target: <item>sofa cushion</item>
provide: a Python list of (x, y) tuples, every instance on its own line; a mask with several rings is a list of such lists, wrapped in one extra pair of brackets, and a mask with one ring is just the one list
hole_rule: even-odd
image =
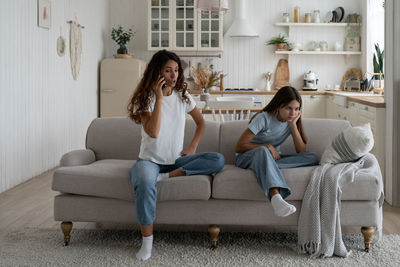
[(365, 155), (373, 148), (374, 144), (374, 140), (372, 131), (369, 123), (359, 126), (351, 127), (347, 128), (334, 138), (329, 146), (325, 150), (320, 160), (320, 164), (329, 163), (336, 164), (344, 162), (348, 162), (355, 161)]
[[(61, 167), (55, 171), (53, 178), (52, 189), (58, 191), (65, 193), (111, 198), (134, 201), (134, 194), (130, 179), (130, 169), (135, 161), (131, 160), (100, 160), (88, 165), (67, 167)], [(197, 175), (188, 177), (178, 177), (161, 181), (157, 185), (157, 197), (158, 201), (178, 200), (208, 200), (211, 195), (211, 177), (204, 175)]]
[(109, 159), (117, 159), (132, 160), (137, 159), (140, 150), (141, 132), (140, 126), (128, 118), (124, 117), (109, 117), (107, 118), (98, 118), (94, 119), (87, 130), (86, 141), (86, 148), (95, 152), (96, 160)]
[[(243, 169), (236, 167), (233, 165), (225, 165), (224, 169), (215, 176), (212, 187), (212, 197), (216, 199), (259, 200), (268, 200), (257, 181), (253, 171), (250, 169)], [(379, 188), (376, 183), (376, 178), (366, 173), (360, 172), (355, 178), (355, 182), (348, 185), (343, 189), (342, 200), (378, 200), (380, 196)], [(310, 178), (312, 173), (316, 166), (312, 166), (310, 167), (305, 167), (286, 169), (281, 170), (287, 183), (293, 192), (286, 200), (302, 200)]]
[(235, 147), (236, 143), (243, 132), (248, 126), (249, 120), (238, 120), (236, 121), (228, 121), (221, 124), (220, 135), (220, 139), (219, 150), (224, 156), (226, 164), (234, 164), (235, 158)]
[[(219, 148), (220, 126), (220, 122), (209, 121), (205, 120), (206, 124), (205, 130), (201, 138), (197, 148), (196, 152), (219, 152)], [(184, 148), (187, 148), (195, 135), (196, 125), (193, 119), (190, 118), (186, 120), (185, 132), (184, 143)]]

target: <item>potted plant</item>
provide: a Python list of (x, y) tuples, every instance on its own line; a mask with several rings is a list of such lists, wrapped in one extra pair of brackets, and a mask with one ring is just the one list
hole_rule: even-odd
[(128, 54), (128, 51), (126, 47), (127, 44), (135, 34), (137, 32), (133, 31), (130, 27), (128, 30), (124, 30), (122, 26), (120, 25), (119, 24), (116, 28), (112, 27), (111, 37), (116, 43), (120, 45), (120, 47), (117, 51), (117, 54)]
[(288, 45), (288, 41), (287, 37), (283, 34), (279, 34), (278, 36), (271, 39), (267, 42), (267, 45), (276, 45), (278, 51), (279, 50), (286, 50), (286, 45)]
[(376, 43), (375, 46), (375, 51), (373, 60), (374, 70), (374, 74), (376, 74), (372, 76), (371, 81), (372, 87), (376, 90), (383, 90), (384, 86), (383, 62), (385, 55), (385, 51), (380, 49), (378, 43)]
[[(381, 51), (378, 43), (376, 43), (375, 46), (375, 52), (373, 56), (373, 60), (374, 72), (377, 73), (382, 73), (382, 80), (384, 77), (383, 73), (384, 63), (384, 50)], [(379, 75), (375, 75), (374, 77), (375, 79), (379, 79)]]

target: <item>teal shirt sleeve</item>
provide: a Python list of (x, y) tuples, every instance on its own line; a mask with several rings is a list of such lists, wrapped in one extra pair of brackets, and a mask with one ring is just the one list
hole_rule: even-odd
[(266, 116), (261, 112), (256, 116), (248, 126), (248, 127), (252, 133), (256, 135), (260, 132), (266, 129), (268, 125), (268, 122)]

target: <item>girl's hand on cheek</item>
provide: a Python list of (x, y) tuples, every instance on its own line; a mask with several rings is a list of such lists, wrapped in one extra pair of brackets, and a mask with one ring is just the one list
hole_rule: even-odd
[(298, 115), (291, 120), (288, 120), (288, 123), (294, 126), (295, 126), (298, 120), (301, 116), (301, 112), (299, 112)]

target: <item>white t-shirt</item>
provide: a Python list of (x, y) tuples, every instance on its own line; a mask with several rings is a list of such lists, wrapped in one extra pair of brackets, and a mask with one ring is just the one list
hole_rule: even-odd
[[(141, 132), (141, 144), (139, 158), (146, 160), (149, 160), (156, 163), (165, 165), (174, 164), (176, 159), (179, 157), (183, 149), (184, 134), (185, 126), (186, 114), (192, 111), (196, 106), (195, 102), (189, 93), (185, 93), (190, 101), (190, 105), (182, 100), (181, 93), (173, 90), (170, 96), (164, 96), (162, 100), (161, 119), (161, 124), (160, 131), (157, 138), (152, 138), (147, 134), (142, 125)], [(155, 95), (150, 104), (149, 111), (153, 113), (155, 102)]]

